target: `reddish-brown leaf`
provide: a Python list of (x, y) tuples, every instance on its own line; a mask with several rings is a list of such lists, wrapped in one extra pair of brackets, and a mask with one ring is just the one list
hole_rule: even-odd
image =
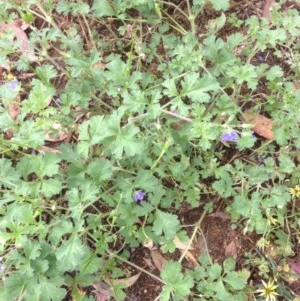
[(14, 100), (13, 102), (9, 103), (7, 108), (8, 110), (8, 112), (12, 118), (13, 119), (15, 120), (19, 115), (20, 113), (20, 105), (19, 101)]
[(24, 31), (29, 25), (23, 22), (23, 20), (17, 20), (17, 19), (8, 23), (8, 24), (4, 23), (0, 23), (0, 31), (6, 32), (4, 31), (12, 30), (16, 38), (20, 43), (20, 48), (21, 52), (28, 56), (29, 61), (34, 61), (37, 59), (33, 51), (30, 46), (29, 40), (26, 33)]
[(48, 141), (53, 142), (57, 142), (67, 140), (70, 138), (71, 133), (68, 132), (62, 128), (61, 124), (55, 121), (52, 125), (52, 130), (50, 130), (46, 133), (45, 134), (45, 140)]
[(297, 273), (300, 274), (300, 263), (294, 260), (290, 260), (289, 263), (290, 267)]
[(269, 22), (271, 18), (270, 15), (270, 11), (274, 0), (266, 0), (265, 3), (263, 10), (263, 12), (262, 17), (263, 17), (269, 20)]
[(43, 153), (49, 152), (59, 154), (63, 153), (58, 149), (54, 147), (50, 147), (43, 145), (45, 146), (42, 146), (38, 149), (39, 153), (45, 154)]
[(237, 246), (236, 239), (234, 239), (226, 246), (225, 251), (225, 256), (228, 257), (232, 257), (236, 259), (237, 257)]
[(180, 250), (184, 250), (189, 249), (187, 250), (195, 249), (190, 245), (189, 247), (189, 241), (183, 242), (182, 243), (176, 235), (173, 241), (177, 249), (178, 248)]
[(151, 250), (150, 254), (155, 266), (156, 266), (159, 271), (161, 271), (163, 268), (164, 263), (167, 261), (160, 253), (158, 250)]
[(114, 286), (112, 285), (124, 284), (126, 288), (132, 286), (138, 279), (141, 273), (142, 272), (137, 273), (137, 274), (127, 278), (117, 279), (109, 279), (104, 277), (104, 281), (108, 284)]
[(272, 120), (260, 114), (254, 113), (249, 111), (245, 111), (243, 115), (245, 117), (246, 121), (247, 122), (253, 125), (252, 130), (259, 135), (267, 139), (272, 140), (274, 137), (272, 129), (273, 125), (273, 124)]
[(107, 284), (103, 282), (99, 283), (101, 284), (93, 284), (93, 286), (95, 289), (94, 291), (96, 299), (94, 300), (97, 301), (107, 301), (110, 296), (110, 286)]

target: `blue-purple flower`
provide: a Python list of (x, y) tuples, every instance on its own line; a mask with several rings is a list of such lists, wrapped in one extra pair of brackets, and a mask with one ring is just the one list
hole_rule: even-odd
[(260, 56), (257, 56), (258, 61), (263, 62), (264, 61), (264, 57), (259, 55)]
[(6, 85), (10, 91), (13, 91), (11, 92), (15, 91), (20, 84), (20, 83), (15, 77), (15, 79), (6, 83)]
[(254, 153), (254, 157), (256, 161), (257, 160), (258, 161), (258, 165), (264, 164), (266, 157), (264, 155), (260, 156), (256, 153)]
[(146, 193), (143, 193), (145, 192), (138, 190), (140, 191), (136, 191), (133, 197), (135, 202), (139, 201), (142, 201), (146, 195)]
[(237, 142), (239, 138), (239, 134), (238, 136), (237, 132), (233, 131), (226, 131), (228, 132), (224, 132), (221, 136), (221, 141), (224, 142)]

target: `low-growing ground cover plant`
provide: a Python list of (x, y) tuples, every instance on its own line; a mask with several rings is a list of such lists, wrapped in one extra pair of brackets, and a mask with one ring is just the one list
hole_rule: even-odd
[(0, 1), (0, 65), (1, 75), (0, 98), (0, 186), (0, 300), (17, 301), (193, 300), (299, 300), (300, 291), (299, 214), (300, 137), (299, 42), (300, 18), (298, 1), (255, 1), (257, 8), (245, 1), (213, 0), (175, 1), (113, 0), (75, 1), (55, 0)]

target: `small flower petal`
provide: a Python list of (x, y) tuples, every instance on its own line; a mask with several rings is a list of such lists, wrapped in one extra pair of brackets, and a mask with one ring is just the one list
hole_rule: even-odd
[(12, 92), (16, 90), (20, 83), (17, 79), (14, 79), (14, 80), (7, 82), (6, 85)]
[(136, 191), (133, 198), (134, 198), (134, 201), (138, 202), (136, 201), (140, 201), (143, 200), (146, 195), (147, 194), (142, 191)]
[(237, 132), (233, 131), (227, 131), (229, 132), (224, 132), (221, 136), (221, 141), (224, 142), (237, 142), (239, 138), (239, 134), (238, 136)]
[(295, 198), (300, 198), (300, 186), (298, 185), (297, 185), (293, 188), (289, 188), (289, 191), (292, 197)]
[(275, 291), (278, 286), (279, 285), (274, 285), (274, 281), (268, 281), (268, 283), (265, 283), (262, 279), (262, 281), (264, 288), (256, 290), (257, 293), (260, 293), (259, 296), (263, 296), (265, 297), (265, 301), (274, 301), (276, 300), (276, 296), (279, 295), (276, 291)]
[(259, 55), (260, 56), (257, 56), (258, 61), (263, 62), (264, 61), (264, 57)]

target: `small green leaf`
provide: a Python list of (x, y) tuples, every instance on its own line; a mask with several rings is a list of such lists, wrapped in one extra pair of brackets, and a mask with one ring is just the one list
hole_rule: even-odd
[(95, 182), (96, 185), (98, 185), (103, 181), (108, 179), (112, 176), (113, 172), (111, 164), (108, 160), (102, 159), (95, 159), (89, 163), (87, 170), (87, 173), (92, 177)]
[(40, 255), (40, 251), (41, 247), (38, 242), (34, 242), (28, 241), (29, 242), (25, 245), (24, 246), (24, 253), (25, 257), (29, 260), (33, 260), (37, 259)]
[(295, 169), (295, 164), (293, 160), (290, 157), (283, 154), (280, 154), (279, 161), (280, 162), (279, 167), (279, 172), (291, 174)]
[(228, 9), (230, 5), (229, 0), (209, 0), (212, 4), (214, 9), (217, 10), (226, 10)]
[(94, 10), (94, 14), (96, 17), (111, 16), (115, 16), (115, 14), (116, 14), (114, 10), (110, 4), (109, 1), (105, 0), (94, 0), (93, 3), (92, 10)]
[(229, 257), (228, 259), (227, 257), (223, 263), (224, 272), (225, 270), (226, 272), (234, 270), (236, 265), (236, 261), (233, 257)]
[(38, 76), (43, 82), (45, 84), (49, 85), (51, 79), (57, 76), (57, 72), (52, 65), (48, 65), (46, 64), (36, 68), (36, 73)]
[[(234, 290), (240, 290), (244, 288), (247, 284), (247, 280), (249, 275), (241, 275), (236, 272), (230, 272), (223, 278), (224, 282), (225, 282), (231, 286)], [(242, 277), (240, 276), (244, 276), (244, 278)]]
[(59, 264), (58, 268), (63, 271), (70, 271), (79, 270), (87, 254), (87, 250), (86, 248), (82, 243), (77, 233), (71, 236), (71, 238), (64, 242), (62, 244), (56, 251), (55, 254), (58, 262), (64, 263), (60, 265)]
[(170, 294), (172, 293), (174, 300), (183, 300), (186, 295), (187, 297), (190, 293), (190, 289), (194, 286), (193, 280), (190, 276), (181, 274), (181, 266), (179, 262), (167, 261), (164, 265), (161, 273), (161, 277), (166, 283), (163, 288), (161, 295), (160, 294), (161, 300), (168, 301), (170, 300)]
[(12, 166), (12, 164), (8, 159), (2, 158), (0, 160), (0, 182), (3, 187), (12, 188), (16, 186), (14, 185), (18, 182), (19, 178), (19, 174), (16, 171)]
[(46, 180), (44, 179), (41, 184), (41, 193), (43, 193), (45, 197), (49, 198), (55, 195), (59, 194), (62, 188), (62, 183), (57, 179), (48, 179)]
[(216, 283), (213, 288), (216, 293), (216, 296), (217, 300), (224, 301), (233, 300), (231, 294), (229, 294), (225, 287), (223, 282), (222, 279), (219, 279)]
[(172, 214), (168, 213), (158, 210), (156, 210), (155, 216), (155, 220), (153, 226), (154, 231), (156, 235), (160, 235), (164, 234), (166, 239), (168, 240), (174, 238), (175, 235), (178, 229), (180, 224), (177, 216)]
[(180, 94), (181, 98), (185, 96), (189, 97), (194, 101), (198, 103), (205, 103), (209, 101), (210, 97), (210, 95), (205, 92), (211, 91), (215, 91), (218, 89), (219, 85), (215, 77), (204, 75), (206, 76), (200, 77), (198, 73), (190, 73), (185, 76), (181, 84), (182, 86), (182, 90)]
[(209, 276), (211, 280), (214, 280), (220, 278), (222, 271), (222, 267), (218, 264), (214, 264), (210, 267), (209, 272)]
[[(64, 285), (64, 279), (58, 276), (56, 277), (48, 277), (50, 278), (40, 275), (38, 279), (37, 283), (32, 285), (30, 288), (29, 293), (30, 291), (36, 295), (37, 295), (36, 292), (40, 292), (39, 296), (40, 295), (38, 300), (49, 301), (59, 301), (63, 300), (63, 299), (66, 294), (66, 290), (61, 287)], [(27, 299), (30, 300), (32, 299)]]
[(29, 95), (28, 99), (24, 100), (22, 103), (22, 109), (24, 113), (38, 113), (45, 109), (51, 99), (54, 97), (55, 93), (55, 89), (49, 86), (44, 85), (41, 81), (34, 79), (33, 78), (32, 83), (33, 87)]
[(283, 69), (282, 71), (281, 67), (276, 65), (276, 66), (271, 67), (269, 71), (267, 72), (266, 76), (267, 80), (272, 81), (276, 79), (277, 78), (282, 78), (283, 74)]
[(58, 164), (60, 161), (61, 160), (56, 154), (48, 152), (49, 153), (45, 153), (43, 156), (39, 156), (39, 170), (35, 173), (40, 177), (48, 176), (49, 177), (53, 176), (57, 174), (59, 169), (59, 164)]
[(127, 156), (131, 157), (135, 155), (140, 154), (143, 150), (143, 145), (142, 141), (140, 141), (135, 137), (139, 130), (138, 128), (131, 124), (128, 125), (120, 129), (119, 133), (116, 136), (114, 140), (111, 144), (112, 152), (114, 155), (116, 159), (121, 159), (123, 155), (124, 151)]

